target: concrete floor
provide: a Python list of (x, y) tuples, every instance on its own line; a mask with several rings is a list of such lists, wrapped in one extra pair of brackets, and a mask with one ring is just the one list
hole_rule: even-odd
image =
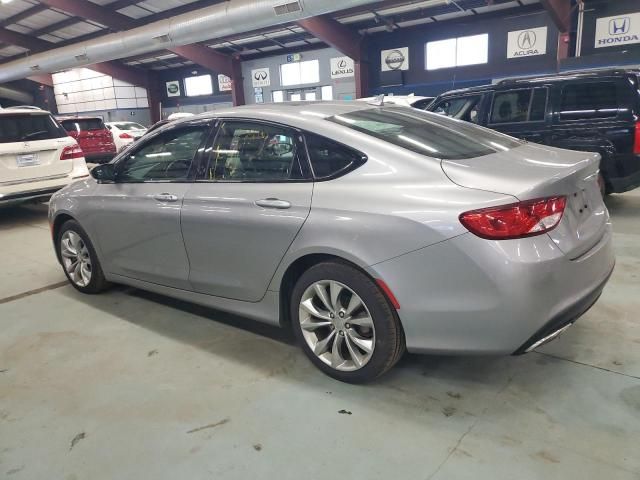
[(599, 303), (558, 341), (524, 357), (486, 358), (407, 357), (377, 384), (356, 387), (334, 381), (315, 370), (284, 333), (240, 318), (123, 287), (98, 296), (83, 296), (65, 284), (50, 245), (45, 206), (33, 206), (0, 211), (0, 448), (0, 479), (235, 479), (262, 478), (295, 479), (335, 478), (478, 479), (640, 479), (640, 194), (613, 196), (607, 200), (613, 216), (618, 263), (614, 274)]

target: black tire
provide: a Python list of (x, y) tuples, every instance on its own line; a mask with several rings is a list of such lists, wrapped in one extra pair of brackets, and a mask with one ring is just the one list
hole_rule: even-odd
[[(56, 242), (57, 253), (60, 259), (65, 274), (72, 286), (82, 293), (91, 294), (100, 293), (108, 288), (110, 284), (105, 278), (103, 271), (92, 243), (84, 229), (74, 220), (67, 220), (61, 227), (57, 235)], [(91, 264), (91, 278), (89, 283), (85, 286), (78, 285), (72, 278), (62, 262), (61, 245), (64, 234), (69, 231), (75, 232), (81, 238), (89, 253)]]
[[(369, 382), (382, 375), (394, 366), (403, 355), (405, 348), (404, 334), (397, 314), (387, 298), (374, 281), (364, 273), (350, 265), (337, 261), (321, 262), (313, 266), (303, 273), (296, 283), (292, 292), (290, 305), (292, 324), (295, 335), (303, 350), (312, 363), (330, 377), (348, 383), (364, 383)], [(365, 304), (371, 316), (375, 330), (375, 344), (371, 357), (367, 363), (359, 369), (351, 371), (344, 371), (338, 370), (325, 363), (314, 354), (304, 338), (299, 316), (299, 306), (305, 290), (314, 283), (323, 280), (336, 281), (346, 286), (358, 295)]]

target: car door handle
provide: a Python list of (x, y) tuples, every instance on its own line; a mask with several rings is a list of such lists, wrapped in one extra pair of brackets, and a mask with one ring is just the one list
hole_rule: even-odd
[(255, 201), (255, 205), (266, 208), (283, 209), (287, 209), (291, 207), (291, 203), (287, 201), (274, 198), (268, 198)]
[(178, 200), (178, 196), (167, 193), (161, 193), (163, 194), (158, 194), (154, 196), (154, 199), (163, 202), (175, 202)]

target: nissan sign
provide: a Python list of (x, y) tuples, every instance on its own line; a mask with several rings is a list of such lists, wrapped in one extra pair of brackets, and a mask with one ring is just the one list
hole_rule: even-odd
[(166, 82), (166, 88), (167, 96), (170, 97), (176, 97), (181, 95), (180, 86), (180, 82), (178, 81), (169, 81), (171, 82)]
[(330, 75), (332, 79), (349, 77), (353, 77), (355, 70), (354, 61), (350, 57), (344, 56), (342, 57), (330, 58)]
[(640, 13), (632, 13), (617, 16), (598, 18), (596, 22), (595, 43), (595, 48), (609, 47), (614, 46), (640, 43)]
[(536, 28), (508, 32), (507, 47), (507, 58), (517, 58), (540, 55), (546, 54), (547, 34), (547, 27), (538, 27)]
[(381, 51), (381, 71), (409, 70), (409, 51), (408, 47), (399, 48)]

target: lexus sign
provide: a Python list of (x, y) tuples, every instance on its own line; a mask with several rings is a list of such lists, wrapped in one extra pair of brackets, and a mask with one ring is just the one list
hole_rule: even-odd
[(609, 47), (614, 46), (640, 43), (640, 13), (631, 13), (617, 16), (598, 18), (596, 22), (595, 43), (595, 48)]
[(354, 61), (350, 57), (344, 56), (342, 57), (330, 58), (330, 75), (332, 79), (339, 78), (349, 77), (353, 77), (355, 70), (354, 65)]
[(547, 34), (547, 27), (539, 27), (523, 30), (508, 32), (507, 49), (507, 58), (516, 58), (540, 55), (546, 54)]

